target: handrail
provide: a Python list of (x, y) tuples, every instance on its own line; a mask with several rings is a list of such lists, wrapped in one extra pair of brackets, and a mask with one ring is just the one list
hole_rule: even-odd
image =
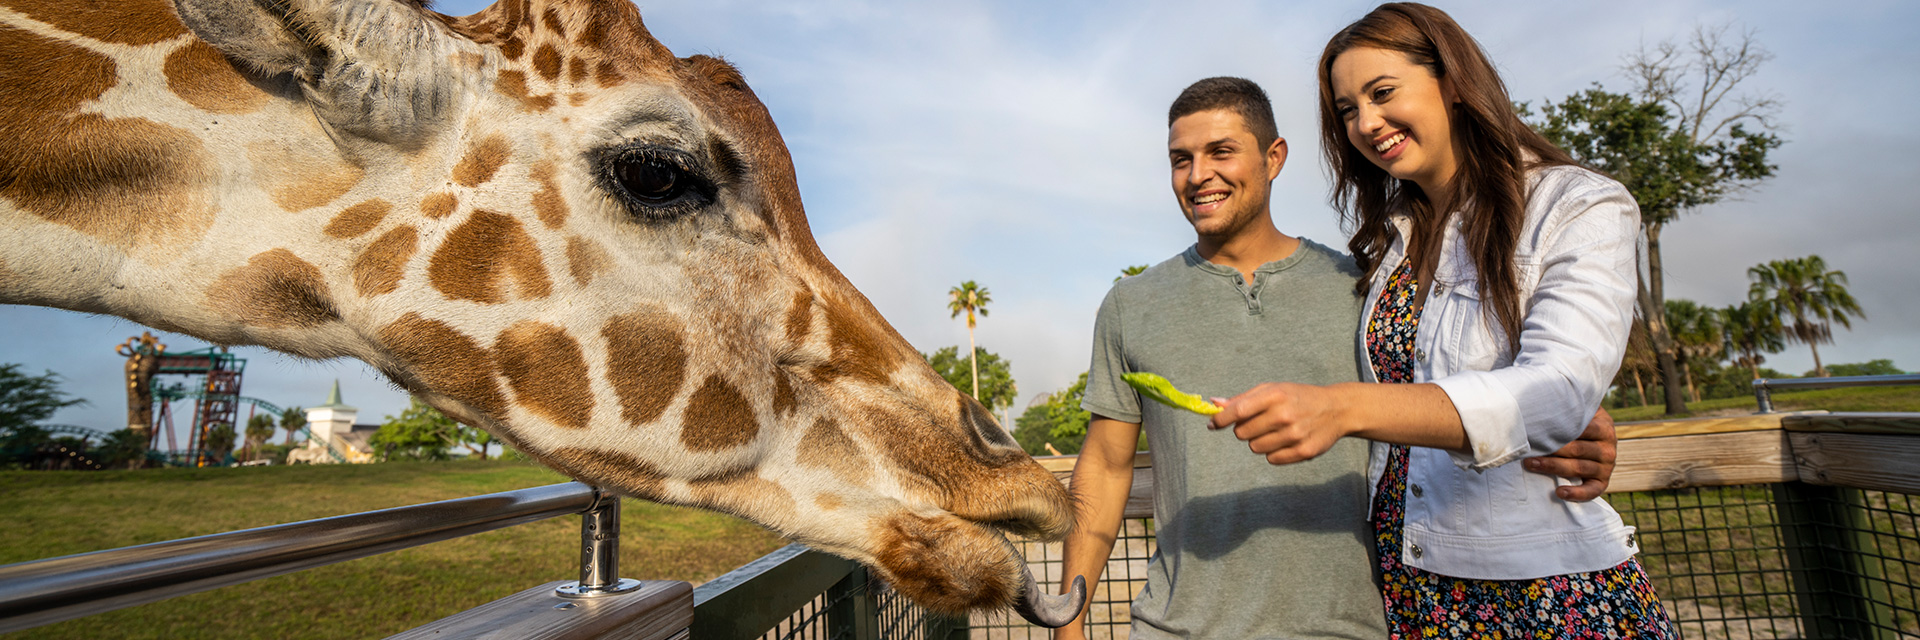
[(1770, 413), (1774, 411), (1770, 394), (1774, 390), (1805, 390), (1865, 386), (1896, 386), (1920, 384), (1920, 374), (1901, 374), (1899, 375), (1849, 376), (1818, 378), (1791, 378), (1783, 379), (1761, 378), (1751, 381), (1760, 413)]
[[(617, 519), (618, 498), (579, 482), (559, 484), (121, 548), (0, 566), (0, 634), (325, 565), (554, 517), (587, 512), (611, 511)], [(585, 595), (613, 592), (624, 584), (609, 570), (584, 566), (605, 558), (607, 542), (604, 517), (598, 525), (583, 525), (583, 545), (601, 545), (595, 552), (584, 552), (582, 575)]]

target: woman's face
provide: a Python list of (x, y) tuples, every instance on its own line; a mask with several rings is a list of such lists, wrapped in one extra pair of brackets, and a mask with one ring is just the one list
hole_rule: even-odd
[(1365, 157), (1394, 177), (1415, 182), (1437, 204), (1450, 196), (1452, 180), (1459, 164), (1453, 143), (1449, 107), (1454, 101), (1452, 93), (1425, 67), (1415, 63), (1401, 52), (1375, 48), (1353, 48), (1335, 57), (1330, 72), (1335, 109), (1343, 120), (1348, 139)]

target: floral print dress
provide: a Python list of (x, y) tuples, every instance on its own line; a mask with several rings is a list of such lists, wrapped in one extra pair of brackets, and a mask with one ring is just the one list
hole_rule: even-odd
[[(1678, 637), (1636, 558), (1602, 571), (1514, 581), (1462, 579), (1427, 572), (1401, 563), (1400, 554), (1408, 471), (1408, 448), (1394, 445), (1372, 507), (1381, 584), (1391, 639), (1455, 638), (1473, 640), (1569, 640), (1635, 638), (1669, 639)], [(1409, 261), (1404, 261), (1392, 273), (1367, 324), (1366, 342), (1372, 363), (1380, 383), (1412, 383), (1419, 310), (1414, 306), (1419, 284)]]

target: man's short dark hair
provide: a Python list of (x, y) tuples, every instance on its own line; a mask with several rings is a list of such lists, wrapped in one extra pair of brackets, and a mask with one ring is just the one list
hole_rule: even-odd
[(1268, 96), (1257, 84), (1247, 79), (1235, 77), (1211, 77), (1196, 82), (1186, 88), (1172, 104), (1168, 118), (1168, 127), (1180, 118), (1197, 112), (1222, 109), (1240, 114), (1263, 151), (1278, 137), (1277, 128)]

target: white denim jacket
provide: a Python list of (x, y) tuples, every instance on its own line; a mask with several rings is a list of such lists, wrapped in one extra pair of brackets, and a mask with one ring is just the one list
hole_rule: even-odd
[[(1474, 262), (1466, 248), (1459, 213), (1446, 224), (1441, 254), (1418, 327), (1414, 382), (1433, 382), (1445, 391), (1465, 424), (1470, 453), (1411, 447), (1401, 559), (1408, 565), (1434, 573), (1463, 578), (1517, 580), (1606, 569), (1622, 563), (1638, 550), (1633, 531), (1604, 500), (1568, 503), (1553, 495), (1559, 479), (1525, 471), (1515, 462), (1524, 457), (1548, 455), (1580, 436), (1614, 377), (1626, 345), (1637, 283), (1636, 247), (1640, 213), (1629, 192), (1617, 182), (1582, 168), (1563, 166), (1530, 171), (1526, 219), (1515, 253), (1523, 315), (1518, 353), (1510, 346), (1504, 331), (1482, 305)], [(1357, 342), (1367, 382), (1378, 381), (1365, 347), (1366, 323), (1388, 278), (1404, 257), (1411, 221), (1403, 215), (1394, 217), (1395, 240), (1371, 279)], [(1387, 444), (1373, 444), (1368, 486), (1376, 487), (1386, 467)]]

